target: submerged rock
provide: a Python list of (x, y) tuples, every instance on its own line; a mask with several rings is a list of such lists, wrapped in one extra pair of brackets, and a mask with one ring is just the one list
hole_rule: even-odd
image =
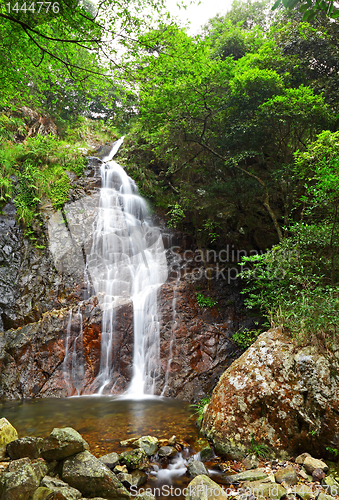
[(174, 456), (175, 454), (176, 456), (177, 451), (174, 447), (170, 446), (163, 446), (159, 448), (158, 452), (158, 456), (161, 458), (165, 458), (165, 457), (169, 458)]
[(130, 497), (130, 494), (117, 478), (114, 473), (88, 451), (84, 451), (72, 457), (65, 460), (63, 464), (62, 473), (62, 479), (74, 488), (79, 490), (83, 496), (94, 497), (103, 497), (109, 499), (125, 499)]
[[(261, 334), (252, 346), (224, 372), (213, 392), (212, 397), (204, 416), (202, 431), (213, 443), (217, 451), (236, 459), (243, 458), (252, 444), (252, 440), (283, 457), (290, 456), (303, 448), (319, 456), (326, 456), (328, 446), (339, 448), (339, 428), (337, 424), (339, 410), (338, 359), (334, 356), (328, 356), (317, 350), (316, 346), (299, 347), (282, 333), (281, 329), (277, 328)], [(317, 435), (316, 441), (309, 430), (311, 425), (316, 427)]]

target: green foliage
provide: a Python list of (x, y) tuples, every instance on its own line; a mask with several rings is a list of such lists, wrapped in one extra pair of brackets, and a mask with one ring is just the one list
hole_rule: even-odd
[(70, 146), (53, 136), (37, 136), (27, 139), (23, 144), (12, 144), (8, 142), (0, 152), (0, 170), (1, 174), (0, 189), (0, 198), (2, 202), (6, 202), (13, 196), (17, 211), (18, 220), (29, 226), (37, 216), (38, 206), (44, 199), (49, 198), (55, 209), (60, 209), (67, 200), (70, 184), (69, 178), (65, 173), (66, 169), (73, 171), (80, 176), (85, 166), (85, 159), (81, 157), (77, 146)]
[(330, 0), (317, 0), (314, 2), (311, 0), (276, 0), (272, 8), (273, 11), (278, 8), (282, 4), (285, 8), (290, 9), (298, 8), (299, 12), (303, 14), (302, 21), (309, 21), (313, 20), (316, 16), (320, 14), (324, 14), (329, 17), (333, 19), (339, 18), (339, 10), (334, 6), (334, 2)]
[(326, 450), (330, 453), (335, 457), (337, 457), (339, 454), (339, 450), (336, 448), (326, 447)]
[(210, 220), (205, 220), (202, 225), (202, 228), (197, 230), (200, 232), (207, 235), (209, 242), (209, 243), (213, 243), (218, 240), (219, 235), (217, 231), (219, 229), (221, 229), (221, 223)]
[(257, 457), (262, 458), (267, 458), (270, 456), (271, 452), (270, 448), (266, 445), (258, 443), (255, 441), (254, 437), (252, 437), (251, 444), (250, 448), (248, 450), (248, 454), (255, 454)]
[(185, 213), (183, 209), (179, 203), (175, 203), (174, 205), (169, 205), (170, 210), (169, 211), (166, 215), (170, 215), (170, 219), (167, 222), (167, 226), (177, 228), (182, 222), (185, 218)]
[(27, 132), (24, 121), (18, 117), (8, 116), (4, 113), (0, 115), (0, 143), (4, 141), (14, 141), (18, 136), (24, 138)]
[(202, 294), (199, 294), (199, 292), (196, 296), (197, 302), (199, 307), (203, 308), (204, 307), (212, 308), (213, 307), (218, 303), (216, 300), (211, 298), (212, 297), (207, 297)]
[(205, 408), (209, 403), (211, 399), (211, 396), (207, 396), (200, 399), (197, 404), (192, 404), (188, 406), (193, 409), (194, 409), (194, 413), (191, 415), (197, 418), (197, 422), (201, 422), (203, 420)]
[(265, 254), (243, 258), (243, 264), (248, 265), (241, 273), (243, 279), (247, 282), (245, 303), (248, 308), (260, 309), (273, 325), (282, 325), (297, 339), (304, 341), (314, 335), (331, 345), (333, 339), (339, 330), (339, 297), (338, 274), (335, 272), (335, 284), (331, 286), (331, 261), (332, 257), (331, 244), (339, 245), (339, 235), (337, 231), (332, 236), (331, 227), (325, 224), (312, 224), (298, 223), (290, 230), (291, 236), (283, 240), (280, 245), (275, 246)]
[(232, 340), (237, 343), (238, 346), (243, 349), (247, 349), (249, 347), (254, 343), (258, 336), (261, 332), (261, 330), (250, 330), (247, 328), (243, 328), (245, 329), (237, 331), (232, 337)]

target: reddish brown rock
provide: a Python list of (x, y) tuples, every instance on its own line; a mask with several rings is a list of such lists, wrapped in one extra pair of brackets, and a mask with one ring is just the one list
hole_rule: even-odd
[[(96, 388), (93, 383), (99, 370), (100, 354), (100, 345), (102, 314), (95, 296), (87, 301), (83, 302), (72, 314), (71, 329), (69, 325), (70, 309), (54, 310), (45, 314), (41, 320), (18, 329), (0, 333), (0, 398), (4, 399), (60, 396), (65, 396), (79, 393), (94, 393)], [(131, 374), (133, 336), (131, 321), (131, 303), (127, 303), (117, 311), (117, 327), (115, 332), (114, 355), (116, 359), (114, 376), (115, 388), (109, 387), (110, 391), (114, 393), (120, 393), (127, 387)], [(76, 372), (74, 378), (78, 378), (79, 386), (72, 379), (71, 355), (67, 367), (65, 361), (67, 330), (70, 334), (68, 344), (68, 350), (71, 354), (76, 344), (77, 356), (83, 363), (83, 370), (79, 376)], [(83, 341), (74, 341), (79, 337), (81, 324), (79, 310), (82, 315)]]
[(339, 447), (338, 413), (339, 409), (338, 362), (336, 356), (327, 355), (313, 346), (298, 346), (289, 338), (285, 338), (280, 329), (273, 329), (260, 335), (254, 344), (225, 371), (214, 390), (211, 401), (205, 414), (202, 429), (206, 436), (211, 439), (214, 445), (219, 452), (239, 458), (244, 456), (253, 442), (264, 444), (279, 455), (296, 454), (306, 450), (317, 456), (326, 456), (326, 446)]
[(195, 291), (192, 285), (184, 281), (177, 283), (167, 283), (160, 288), (159, 307), (161, 315), (161, 382), (159, 386), (159, 393), (169, 397), (175, 397), (189, 401), (196, 400), (211, 392), (221, 374), (230, 364), (239, 350), (229, 337), (231, 331), (228, 324), (224, 321), (217, 309), (200, 308), (197, 304)]

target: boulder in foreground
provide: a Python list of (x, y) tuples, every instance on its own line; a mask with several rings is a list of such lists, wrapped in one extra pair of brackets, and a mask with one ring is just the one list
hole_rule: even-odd
[(254, 444), (265, 445), (268, 452), (286, 458), (306, 450), (314, 456), (328, 456), (327, 447), (339, 449), (339, 428), (338, 424), (339, 404), (338, 364), (339, 348), (333, 355), (329, 355), (313, 346), (298, 346), (289, 338), (285, 337), (280, 328), (274, 328), (260, 335), (252, 346), (225, 371), (213, 392), (212, 397), (204, 416), (202, 431), (213, 443), (218, 452), (235, 459), (242, 459)]

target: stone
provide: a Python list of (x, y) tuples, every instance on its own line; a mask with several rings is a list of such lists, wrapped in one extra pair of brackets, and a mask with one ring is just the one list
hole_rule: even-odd
[(117, 478), (114, 473), (103, 464), (100, 460), (93, 456), (90, 452), (86, 450), (66, 459), (63, 464), (62, 473), (62, 480), (66, 482), (71, 486), (81, 492), (83, 496), (94, 497), (103, 497), (109, 499), (126, 499), (130, 497), (130, 494)]
[(323, 479), (322, 479), (321, 483), (325, 489), (327, 494), (328, 493), (333, 496), (337, 496), (339, 493), (339, 484), (337, 480), (331, 475), (333, 474), (329, 474), (328, 476)]
[(308, 476), (304, 470), (300, 470), (299, 472), (298, 470), (298, 475), (304, 479), (305, 480), (309, 479), (308, 478)]
[[(38, 487), (35, 491), (32, 497), (32, 500), (44, 500), (51, 495), (53, 495), (53, 491), (48, 488), (44, 487)], [(64, 500), (63, 498), (60, 500)]]
[(159, 440), (155, 437), (151, 436), (143, 436), (138, 439), (132, 443), (132, 447), (139, 448), (143, 449), (148, 456), (151, 456), (157, 452)]
[(143, 471), (137, 470), (135, 470), (131, 472), (132, 480), (132, 486), (134, 486), (138, 488), (147, 482), (148, 476)]
[(122, 465), (117, 465), (116, 468), (115, 466), (113, 471), (115, 474), (124, 473), (128, 473), (128, 470), (126, 466), (124, 465), (120, 466)]
[(324, 493), (320, 493), (317, 498), (317, 500), (334, 500), (334, 498), (333, 497), (329, 495)]
[(315, 482), (321, 482), (322, 479), (325, 478), (326, 475), (323, 469), (317, 468), (313, 470), (312, 475), (312, 481)]
[(121, 454), (119, 458), (121, 464), (126, 465), (129, 471), (131, 470), (144, 468), (148, 466), (148, 462), (146, 452), (142, 449), (139, 448), (131, 451), (126, 451)]
[(49, 476), (45, 476), (41, 482), (41, 487), (44, 487), (50, 491), (55, 492), (61, 493), (65, 499), (70, 500), (79, 500), (82, 496), (81, 492), (58, 478), (54, 478)]
[(259, 465), (259, 461), (256, 455), (252, 455), (245, 457), (245, 458), (242, 462), (245, 469), (247, 470), (256, 469)]
[(113, 452), (100, 457), (99, 456), (99, 460), (107, 466), (108, 468), (113, 469), (119, 462), (119, 456), (117, 453)]
[(168, 445), (171, 446), (175, 446), (176, 442), (176, 437), (174, 434), (168, 441)]
[(42, 457), (47, 461), (62, 460), (68, 457), (89, 449), (89, 445), (88, 444), (77, 431), (69, 427), (63, 428), (54, 428), (49, 437), (44, 441), (41, 453)]
[(208, 472), (205, 466), (202, 462), (195, 460), (192, 457), (188, 462), (187, 466), (187, 470), (190, 476), (192, 477), (196, 477), (202, 475), (204, 475), (209, 476)]
[(39, 468), (34, 468), (28, 458), (24, 458), (11, 462), (6, 472), (3, 473), (0, 478), (0, 498), (4, 500), (28, 500), (39, 486), (42, 477), (39, 472)]
[(123, 447), (127, 447), (132, 445), (136, 440), (136, 438), (129, 438), (129, 439), (121, 441), (120, 442), (120, 446)]
[(215, 482), (206, 475), (199, 475), (192, 480), (187, 487), (187, 492), (184, 500), (208, 500), (227, 499), (228, 497), (224, 490)]
[(328, 467), (326, 463), (321, 460), (316, 459), (312, 457), (306, 457), (304, 461), (303, 466), (305, 469), (307, 474), (308, 474), (312, 475), (314, 470), (316, 469), (320, 469), (326, 472), (328, 471)]
[(303, 500), (309, 500), (315, 496), (316, 496), (314, 491), (313, 491), (312, 487), (306, 484), (299, 484), (294, 486), (293, 486), (290, 491), (295, 495), (302, 499)]
[(279, 470), (274, 474), (275, 480), (278, 484), (285, 483), (290, 486), (293, 485), (297, 484), (298, 480), (297, 474), (295, 469), (291, 466), (287, 467), (286, 467)]
[(33, 459), (39, 458), (43, 442), (43, 438), (31, 437), (22, 437), (24, 438), (17, 439), (7, 444), (7, 453), (12, 460), (15, 460), (21, 458), (27, 457)]
[(175, 454), (176, 456), (177, 451), (174, 447), (168, 446), (163, 446), (159, 448), (158, 452), (158, 456), (161, 458), (165, 457), (169, 458), (174, 456)]
[(43, 459), (42, 458), (38, 458), (38, 459), (31, 460), (31, 465), (37, 476), (38, 477), (44, 477), (48, 472), (48, 466), (47, 462)]
[(224, 477), (225, 482), (229, 484), (237, 483), (243, 481), (255, 481), (264, 479), (268, 477), (268, 476), (263, 470), (259, 469), (254, 469), (256, 470), (250, 470), (238, 473), (233, 475), (229, 475)]
[(14, 440), (18, 439), (18, 434), (15, 428), (10, 423), (7, 419), (3, 417), (3, 418), (0, 419), (0, 459), (5, 457), (6, 455), (6, 448), (7, 444)]
[(152, 491), (145, 491), (140, 493), (138, 493), (135, 497), (134, 496), (135, 500), (156, 500), (156, 497), (150, 492)]
[[(241, 356), (230, 365), (221, 377), (213, 392), (203, 419), (202, 432), (212, 443), (217, 453), (223, 454), (228, 458), (242, 460), (247, 454), (254, 435), (257, 442), (267, 447), (283, 458), (296, 455), (300, 448), (313, 450), (319, 456), (327, 456), (326, 447), (339, 447), (339, 428), (336, 417), (339, 413), (339, 385), (337, 379), (339, 360), (327, 354), (315, 345), (300, 346), (284, 335), (281, 328), (274, 328), (259, 335), (257, 339)], [(316, 441), (308, 429), (311, 422), (319, 422)]]
[(202, 462), (208, 461), (209, 460), (214, 456), (214, 452), (212, 448), (209, 446), (202, 448), (199, 453), (200, 453), (200, 458)]
[(270, 482), (252, 481), (248, 481), (243, 483), (242, 487), (237, 492), (247, 496), (249, 495), (258, 498), (263, 497), (268, 498), (274, 500), (279, 500), (287, 494), (287, 491), (282, 485)]
[(305, 462), (304, 461), (307, 457), (311, 457), (312, 456), (308, 453), (306, 452), (296, 457), (295, 462), (297, 464), (301, 465)]
[(129, 488), (132, 486), (133, 478), (132, 480), (132, 475), (128, 473), (120, 473), (116, 475), (120, 482), (127, 488)]

